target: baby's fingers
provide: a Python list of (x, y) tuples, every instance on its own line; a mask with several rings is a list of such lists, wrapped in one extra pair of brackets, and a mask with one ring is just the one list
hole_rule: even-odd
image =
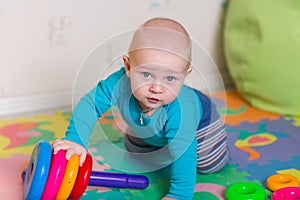
[(80, 160), (79, 161), (80, 166), (82, 166), (86, 158), (87, 152), (85, 150), (81, 151), (77, 150), (76, 152), (73, 148), (69, 149), (68, 149), (66, 153), (66, 159), (68, 160), (74, 155), (78, 155)]
[(52, 145), (53, 149), (53, 153), (55, 154), (60, 150), (66, 150), (66, 154), (65, 156), (68, 161), (72, 156), (76, 154), (79, 156), (80, 160), (80, 166), (82, 166), (86, 158), (87, 152), (85, 148), (73, 142), (72, 142), (65, 140), (55, 140)]
[(76, 152), (76, 153), (71, 149), (67, 151), (66, 154), (66, 159), (69, 160), (72, 156), (77, 155), (79, 156), (79, 163), (80, 167), (82, 166), (86, 158), (86, 153), (84, 152)]
[(81, 168), (86, 158), (87, 154), (88, 153), (82, 153), (80, 156), (80, 166)]
[(65, 142), (66, 141), (61, 140), (57, 140), (53, 142), (52, 146), (53, 150), (54, 155), (55, 154), (60, 150), (68, 150), (70, 148), (70, 144)]
[(66, 152), (65, 158), (68, 160), (74, 155), (76, 154), (73, 149), (68, 149)]

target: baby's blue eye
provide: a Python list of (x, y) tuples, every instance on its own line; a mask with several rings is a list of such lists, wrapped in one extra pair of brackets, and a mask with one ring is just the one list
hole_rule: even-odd
[(174, 77), (173, 76), (169, 76), (165, 79), (167, 79), (167, 81), (173, 81), (174, 79)]
[(144, 72), (142, 73), (144, 77), (150, 77), (152, 75), (148, 72)]

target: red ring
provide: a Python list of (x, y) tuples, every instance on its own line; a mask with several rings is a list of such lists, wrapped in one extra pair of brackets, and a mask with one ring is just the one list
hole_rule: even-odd
[(90, 154), (87, 154), (85, 161), (82, 166), (82, 167), (79, 168), (79, 171), (73, 188), (69, 197), (69, 199), (79, 199), (83, 194), (84, 193), (89, 182), (92, 170), (92, 158)]

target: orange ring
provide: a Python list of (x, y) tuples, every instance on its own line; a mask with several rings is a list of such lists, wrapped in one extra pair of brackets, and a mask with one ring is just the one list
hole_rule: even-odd
[(79, 156), (77, 155), (73, 155), (69, 160), (67, 163), (67, 164), (65, 172), (61, 185), (57, 194), (55, 198), (57, 200), (68, 199), (69, 196), (72, 190), (76, 180), (79, 167)]
[(291, 175), (285, 174), (275, 174), (271, 176), (266, 180), (266, 185), (269, 190), (274, 191), (275, 191), (282, 188), (291, 187), (299, 187), (299, 180), (295, 177)]

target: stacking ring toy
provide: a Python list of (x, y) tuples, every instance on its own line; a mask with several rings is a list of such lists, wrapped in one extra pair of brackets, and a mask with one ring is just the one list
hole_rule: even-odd
[(131, 175), (118, 173), (100, 172), (96, 172), (92, 171), (92, 157), (88, 153), (86, 159), (81, 168), (79, 165), (79, 156), (75, 155), (68, 161), (65, 158), (66, 151), (62, 150), (53, 155), (51, 146), (46, 140), (38, 142), (33, 151), (27, 167), (22, 174), (22, 178), (24, 182), (23, 199), (34, 200), (73, 199), (79, 199), (82, 195), (88, 185), (93, 186), (124, 188), (144, 189), (148, 186), (149, 182), (148, 178), (146, 176), (138, 175)]
[(288, 200), (286, 199), (300, 200), (300, 188), (298, 187), (285, 187), (287, 188), (282, 188), (277, 190), (272, 194), (271, 199), (272, 200)]
[(265, 200), (266, 196), (266, 192), (264, 188), (261, 186), (257, 184), (249, 182), (238, 182), (240, 183), (235, 183), (231, 185), (227, 188), (225, 192), (225, 196), (227, 200)]
[(289, 187), (297, 187), (299, 186), (299, 182), (297, 178), (291, 175), (285, 174), (275, 174), (271, 176), (266, 180), (266, 185), (269, 190), (274, 191), (275, 191), (282, 188)]

